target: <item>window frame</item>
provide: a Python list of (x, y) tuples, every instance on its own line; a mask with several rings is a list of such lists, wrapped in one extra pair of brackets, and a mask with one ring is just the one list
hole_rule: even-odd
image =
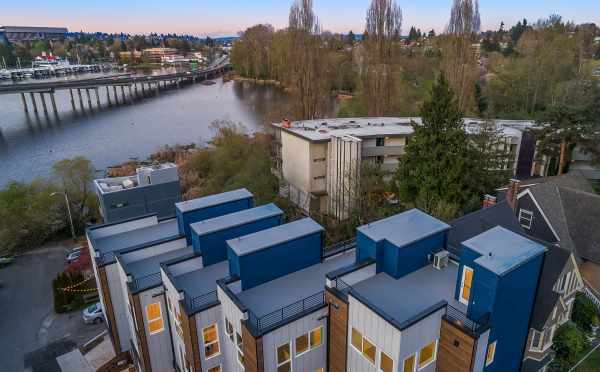
[[(536, 352), (540, 352), (542, 351), (543, 341), (543, 332), (540, 332), (534, 329), (531, 331), (533, 332), (531, 341), (530, 350)], [(536, 335), (539, 335), (539, 338), (537, 344), (535, 342)]]
[(218, 364), (218, 365), (208, 368), (207, 372), (222, 372), (222, 368), (221, 364)]
[[(147, 328), (150, 336), (156, 334), (163, 332), (165, 329), (164, 322), (164, 318), (162, 312), (162, 307), (160, 301), (159, 302), (155, 302), (147, 304), (145, 307), (146, 316), (147, 322)], [(150, 319), (149, 308), (152, 306), (157, 306), (158, 308), (158, 316), (154, 318)], [(159, 321), (160, 320), (161, 325), (160, 329), (155, 330), (151, 332), (150, 325), (151, 323)]]
[[(436, 340), (429, 343), (424, 346), (419, 350), (417, 360), (416, 359), (417, 370), (419, 371), (424, 369), (433, 363), (437, 360), (438, 346), (438, 341), (436, 338)], [(430, 360), (429, 360), (425, 363), (422, 366), (420, 360), (421, 352), (423, 349), (431, 345), (432, 344), (434, 344), (433, 348), (433, 352)]]
[[(376, 344), (365, 336), (363, 336), (362, 339), (362, 350), (361, 354), (363, 357), (365, 359), (375, 367), (377, 366), (377, 353), (378, 349)], [(364, 342), (365, 340), (374, 347), (374, 357), (372, 362), (365, 354), (364, 347)]]
[[(468, 306), (472, 292), (474, 275), (474, 269), (464, 264), (461, 277), (461, 283), (459, 291), (459, 302), (463, 304)], [(471, 282), (469, 288), (469, 298), (464, 299), (463, 295), (463, 291), (466, 277), (467, 270), (471, 272)]]
[[(323, 345), (323, 335), (324, 327), (320, 326), (313, 329), (308, 333), (309, 337), (309, 351), (311, 351), (317, 349)], [(320, 335), (319, 340), (319, 344), (315, 346), (312, 345), (312, 334), (318, 330)]]
[(379, 351), (379, 356), (378, 371), (381, 372), (385, 372), (383, 368), (382, 369), (382, 364), (383, 356), (387, 357), (391, 362), (392, 363), (391, 372), (393, 372), (395, 371), (394, 366), (394, 360), (386, 353), (382, 350)]
[[(243, 369), (245, 369), (244, 362), (245, 361), (244, 354), (243, 349), (242, 351), (243, 345), (243, 339), (240, 333), (235, 330), (235, 340), (236, 340), (234, 345), (237, 352), (236, 359), (238, 363), (242, 368)], [(241, 342), (238, 342), (238, 338), (239, 340)]]
[[(519, 218), (519, 223), (524, 229), (531, 230), (534, 216), (534, 212), (521, 208), (519, 209), (519, 213), (518, 220)], [(528, 223), (526, 223), (522, 222), (524, 221)]]
[(235, 330), (232, 323), (225, 317), (225, 326), (226, 334), (231, 341), (235, 344), (235, 335), (234, 337)]
[[(291, 372), (293, 371), (292, 360), (293, 355), (292, 352), (292, 341), (288, 341), (276, 347), (275, 354), (276, 370), (279, 371), (279, 368), (283, 366), (288, 363), (290, 367), (289, 371)], [(288, 359), (280, 363), (279, 360), (279, 349), (283, 346), (284, 346), (287, 345), (288, 349)]]
[[(494, 362), (495, 358), (495, 354), (497, 345), (497, 340), (496, 340), (491, 343), (489, 343), (486, 351), (485, 364), (486, 367), (490, 365)], [(491, 359), (490, 356), (490, 349), (491, 351)]]
[[(350, 343), (351, 347), (360, 354), (362, 354), (362, 343), (363, 337), (362, 333), (357, 330), (353, 327), (351, 328)], [(353, 344), (352, 337), (352, 332), (355, 331), (360, 335), (360, 338), (361, 346), (360, 350)]]
[[(295, 357), (299, 357), (307, 353), (311, 350), (310, 347), (310, 331), (309, 333), (305, 333), (299, 336), (294, 339), (294, 347)], [(298, 352), (297, 342), (299, 338), (303, 338), (301, 337), (306, 337), (306, 347), (304, 351), (300, 352)]]
[(402, 368), (402, 372), (405, 372), (406, 362), (408, 359), (412, 358), (413, 360), (413, 364), (410, 372), (414, 372), (416, 370), (417, 364), (417, 353), (414, 353), (410, 355), (403, 359)]
[[(208, 360), (218, 356), (221, 355), (221, 351), (219, 335), (218, 324), (214, 323), (210, 325), (202, 328), (202, 339), (204, 346), (204, 355), (206, 360)], [(206, 342), (205, 337), (205, 330), (212, 327), (216, 328), (215, 329), (215, 333), (216, 337), (215, 341), (213, 341), (209, 343)], [(207, 357), (206, 348), (216, 343), (218, 348), (218, 352), (217, 353)]]

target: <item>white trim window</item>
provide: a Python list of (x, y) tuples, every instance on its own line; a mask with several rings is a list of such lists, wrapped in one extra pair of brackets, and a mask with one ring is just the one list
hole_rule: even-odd
[(205, 358), (209, 359), (220, 355), (220, 347), (218, 335), (218, 329), (216, 323), (206, 327), (202, 331), (202, 336), (204, 344), (204, 348)]
[(382, 372), (393, 372), (394, 370), (394, 363), (392, 358), (382, 351), (380, 351), (379, 367), (379, 371)]
[(316, 328), (309, 332), (299, 336), (295, 340), (295, 356), (298, 357), (305, 354), (310, 351), (315, 349), (322, 345), (323, 341), (322, 335), (323, 335), (323, 326)]
[(494, 361), (496, 348), (497, 342), (496, 340), (488, 345), (486, 356), (486, 367), (493, 363)]
[(234, 330), (233, 326), (230, 321), (226, 318), (225, 317), (226, 334), (231, 341), (231, 342), (235, 343), (234, 334)]
[(437, 349), (438, 341), (436, 340), (426, 345), (419, 351), (418, 360), (418, 370), (422, 370), (431, 364), (434, 363), (437, 357)]
[(238, 363), (242, 368), (243, 369), (245, 368), (244, 363), (243, 342), (242, 335), (241, 337), (240, 333), (236, 332), (236, 339), (237, 359)]
[(528, 230), (530, 230), (532, 226), (533, 216), (533, 212), (528, 210), (522, 209), (523, 208), (519, 209), (519, 222), (522, 227)]
[(416, 368), (416, 354), (412, 354), (404, 359), (403, 364), (403, 371), (401, 372), (414, 372)]
[(222, 371), (221, 366), (222, 365), (219, 365), (209, 368), (207, 372), (220, 372)]
[(164, 331), (164, 323), (162, 315), (162, 310), (160, 302), (152, 303), (146, 306), (146, 315), (148, 323), (148, 329), (150, 336)]
[(359, 331), (352, 327), (351, 332), (351, 344), (352, 348), (364, 357), (368, 361), (374, 366), (376, 365), (376, 361), (377, 349), (374, 343), (369, 340), (362, 335)]
[(459, 302), (465, 305), (468, 305), (471, 294), (472, 284), (473, 282), (474, 270), (468, 266), (464, 266), (461, 281), (461, 285), (459, 295)]
[(292, 372), (291, 349), (291, 341), (281, 345), (277, 347), (276, 352), (276, 358), (277, 372)]
[(531, 351), (535, 351), (539, 352), (542, 351), (542, 339), (543, 333), (536, 331), (538, 330), (533, 329), (532, 332), (532, 339), (530, 349)]

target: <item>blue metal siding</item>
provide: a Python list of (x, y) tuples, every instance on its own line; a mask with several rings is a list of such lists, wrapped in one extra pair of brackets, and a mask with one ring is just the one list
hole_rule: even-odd
[(205, 208), (190, 211), (182, 213), (180, 210), (177, 210), (178, 225), (180, 234), (185, 234), (188, 245), (192, 245), (192, 240), (190, 224), (207, 219), (222, 216), (231, 213), (251, 208), (253, 207), (253, 198), (247, 198), (221, 204), (215, 205)]
[(356, 238), (357, 249), (356, 260), (357, 263), (362, 261), (368, 258), (377, 259), (377, 250), (378, 242), (375, 241), (368, 237), (363, 233), (361, 231), (357, 231)]
[(235, 226), (231, 228), (227, 228), (210, 234), (199, 235), (192, 231), (192, 242), (195, 253), (202, 254), (204, 266), (208, 266), (222, 261), (228, 258), (226, 241), (238, 237), (247, 235), (259, 231), (277, 226), (283, 224), (283, 216), (279, 215), (261, 219), (242, 225)]
[(305, 268), (319, 263), (321, 259), (323, 239), (323, 232), (320, 231), (294, 240), (289, 241), (283, 244), (277, 245), (242, 256), (237, 256), (233, 251), (231, 247), (228, 247), (228, 254), (230, 269), (230, 274), (239, 276), (241, 278), (242, 290), (246, 290), (264, 283)]
[(428, 255), (438, 252), (446, 247), (447, 236), (447, 232), (442, 232), (403, 247), (397, 247), (386, 241), (383, 248), (386, 252), (383, 254), (384, 262), (378, 262), (378, 266), (389, 275), (398, 279), (417, 270), (430, 264)]

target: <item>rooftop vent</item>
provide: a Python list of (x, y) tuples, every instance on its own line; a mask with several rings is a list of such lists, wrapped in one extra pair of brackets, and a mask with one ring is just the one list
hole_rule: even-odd
[(435, 254), (433, 258), (433, 265), (435, 269), (441, 270), (448, 266), (449, 260), (449, 252), (445, 250), (442, 250), (442, 251)]

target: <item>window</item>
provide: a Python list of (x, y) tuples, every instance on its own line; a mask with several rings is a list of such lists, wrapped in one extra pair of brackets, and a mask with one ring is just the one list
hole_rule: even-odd
[(495, 355), (496, 345), (497, 341), (494, 341), (494, 342), (488, 345), (486, 357), (486, 366), (488, 366), (492, 363), (493, 363)]
[(219, 365), (208, 369), (208, 372), (221, 372), (221, 366)]
[(415, 368), (416, 360), (416, 358), (414, 354), (405, 359), (403, 365), (403, 372), (413, 372)]
[(531, 345), (531, 349), (534, 350), (541, 350), (541, 343), (542, 333), (539, 332), (535, 330), (533, 330), (532, 340)]
[(430, 364), (435, 360), (436, 356), (436, 351), (437, 341), (434, 341), (424, 347), (420, 350), (419, 355), (418, 364), (419, 370), (424, 368)]
[(295, 344), (296, 346), (296, 356), (302, 355), (303, 354), (308, 351), (309, 347), (309, 341), (308, 334), (304, 334), (296, 338)]
[(310, 332), (310, 350), (314, 349), (318, 347), (322, 344), (322, 333), (323, 327), (319, 327)]
[(238, 349), (242, 350), (243, 340), (242, 341), (242, 336), (238, 333), (236, 332), (237, 345)]
[(240, 365), (244, 368), (244, 363), (243, 344), (243, 340), (241, 335), (237, 332), (236, 333), (236, 340), (237, 354), (237, 358)]
[(545, 350), (549, 348), (552, 345), (554, 333), (555, 331), (555, 326), (553, 326), (548, 329), (545, 330), (543, 338), (544, 346), (543, 344), (543, 349)]
[(383, 372), (392, 372), (394, 369), (393, 360), (386, 354), (384, 352), (380, 352), (380, 363), (379, 370)]
[(368, 360), (375, 366), (376, 349), (375, 345), (365, 338), (363, 338), (363, 356)]
[(473, 269), (469, 267), (464, 266), (463, 270), (459, 300), (462, 304), (468, 305), (471, 291), (473, 276)]
[(385, 138), (376, 138), (376, 146), (379, 147), (385, 146)]
[(352, 328), (352, 334), (351, 339), (352, 337), (351, 343), (354, 348), (356, 348), (357, 351), (362, 352), (362, 337), (361, 333), (356, 330), (357, 329)]
[(156, 303), (153, 303), (146, 306), (146, 314), (148, 322), (148, 329), (151, 335), (164, 331), (164, 323), (162, 317), (161, 306), (159, 302)]
[(226, 333), (227, 335), (232, 342), (236, 342), (234, 340), (234, 331), (233, 326), (230, 321), (226, 318), (225, 317)]
[(276, 359), (277, 357), (277, 372), (291, 372), (291, 347), (289, 342), (282, 345), (277, 348)]
[(126, 202), (125, 202), (121, 203), (113, 204), (111, 206), (111, 209), (117, 209), (126, 207), (130, 204)]
[(203, 329), (202, 333), (203, 337), (204, 345), (205, 357), (208, 359), (212, 357), (216, 356), (220, 354), (220, 347), (219, 343), (217, 325), (213, 324)]
[(324, 158), (316, 158), (312, 161), (316, 162), (314, 163), (319, 162), (325, 162), (326, 160), (326, 158), (322, 157)]
[(529, 230), (531, 229), (533, 217), (533, 212), (527, 210), (521, 209), (519, 211), (519, 221), (522, 227)]
[(324, 369), (322, 368), (318, 368), (314, 371), (317, 372), (324, 372)]
[(325, 176), (317, 176), (312, 179), (316, 180), (323, 180), (327, 177)]

